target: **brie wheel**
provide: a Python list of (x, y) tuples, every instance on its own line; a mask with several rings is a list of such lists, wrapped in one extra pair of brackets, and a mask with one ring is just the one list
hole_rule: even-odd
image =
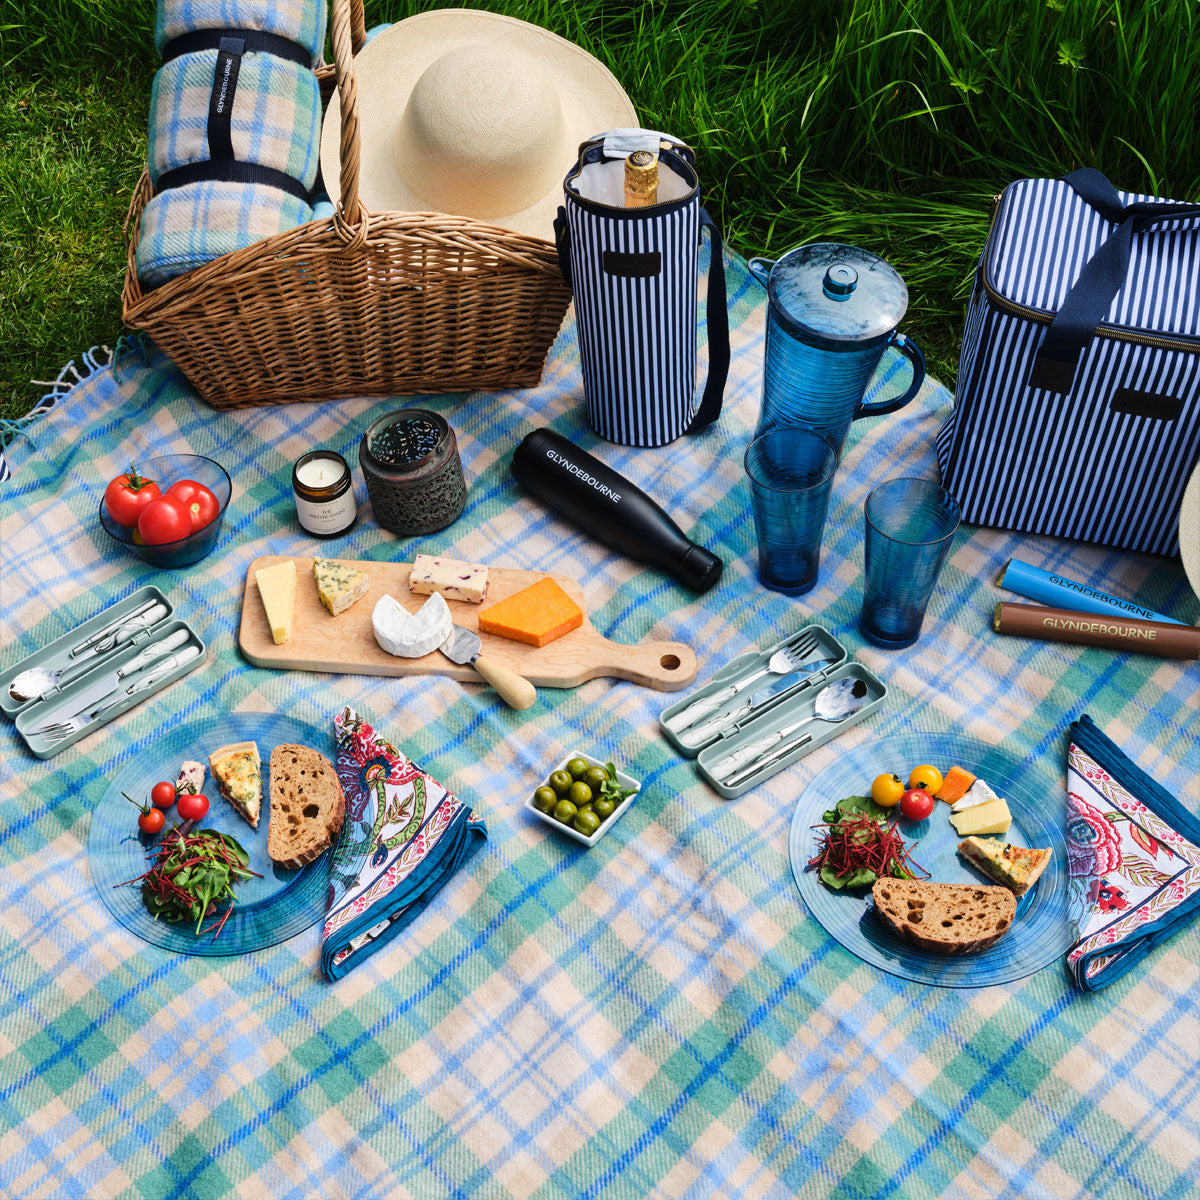
[(434, 592), (415, 614), (408, 611), (391, 595), (383, 595), (375, 606), (372, 615), (373, 630), (378, 643), (387, 652), (396, 656), (412, 658), (422, 657), (436, 649), (449, 637), (454, 623), (444, 597)]

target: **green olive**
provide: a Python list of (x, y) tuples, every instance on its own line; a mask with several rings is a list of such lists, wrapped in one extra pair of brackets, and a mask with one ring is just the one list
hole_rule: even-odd
[(600, 820), (593, 812), (581, 813), (574, 818), (573, 826), (579, 833), (589, 838), (596, 833), (600, 826)]
[(571, 776), (565, 771), (561, 770), (557, 770), (550, 775), (548, 782), (549, 785), (559, 797), (565, 796), (569, 791), (573, 782)]
[(553, 788), (544, 785), (536, 789), (533, 798), (534, 807), (543, 812), (550, 812), (557, 805), (558, 797)]
[(590, 768), (588, 763), (582, 757), (574, 757), (567, 762), (566, 769), (572, 778), (577, 780), (582, 778)]
[(613, 801), (605, 797), (600, 797), (595, 800), (592, 806), (593, 810), (602, 821), (612, 814), (615, 809)]
[(593, 802), (588, 802), (578, 807), (578, 814), (595, 811)]
[(569, 800), (564, 799), (558, 802), (553, 811), (554, 819), (564, 824), (570, 824), (576, 816), (578, 811), (576, 805)]
[(598, 767), (589, 767), (582, 777), (582, 781), (588, 785), (596, 794), (609, 779), (608, 773), (605, 769)]
[(578, 806), (584, 805), (592, 800), (592, 789), (585, 783), (576, 780), (571, 786), (567, 797)]

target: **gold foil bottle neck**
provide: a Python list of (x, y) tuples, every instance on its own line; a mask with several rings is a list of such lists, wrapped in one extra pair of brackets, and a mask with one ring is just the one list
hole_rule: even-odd
[(657, 203), (658, 177), (658, 159), (652, 152), (638, 149), (626, 157), (624, 183), (625, 207), (630, 208), (651, 205)]

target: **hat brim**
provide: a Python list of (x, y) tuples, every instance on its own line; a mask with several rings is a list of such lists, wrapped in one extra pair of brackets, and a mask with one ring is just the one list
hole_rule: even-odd
[[(394, 142), (397, 125), (416, 82), (430, 64), (449, 51), (469, 44), (503, 41), (537, 59), (556, 88), (562, 106), (565, 141), (573, 155), (576, 147), (602, 130), (638, 125), (636, 110), (616, 78), (603, 64), (578, 46), (541, 27), (503, 15), (476, 9), (443, 9), (412, 16), (377, 34), (354, 58), (361, 139), (359, 197), (369, 212), (427, 212), (431, 205), (413, 192), (400, 175), (395, 159)], [(519, 211), (478, 219), (516, 232), (553, 241), (553, 219), (562, 199), (561, 181), (573, 163), (571, 159), (562, 163), (548, 192)], [(334, 203), (340, 198), (340, 101), (335, 91), (328, 106), (322, 130), (321, 165), (324, 186)]]
[(1180, 554), (1186, 574), (1194, 592), (1200, 598), (1200, 461), (1192, 473), (1184, 494), (1180, 510), (1179, 535)]

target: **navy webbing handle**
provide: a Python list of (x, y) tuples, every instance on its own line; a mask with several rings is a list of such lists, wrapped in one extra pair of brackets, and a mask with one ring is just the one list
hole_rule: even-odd
[(1084, 347), (1090, 344), (1127, 277), (1134, 231), (1154, 221), (1174, 217), (1200, 218), (1200, 206), (1158, 201), (1123, 204), (1111, 182), (1096, 168), (1082, 168), (1062, 178), (1090, 207), (1118, 226), (1088, 261), (1049, 327), (1030, 372), (1029, 386), (1059, 393), (1070, 392)]

